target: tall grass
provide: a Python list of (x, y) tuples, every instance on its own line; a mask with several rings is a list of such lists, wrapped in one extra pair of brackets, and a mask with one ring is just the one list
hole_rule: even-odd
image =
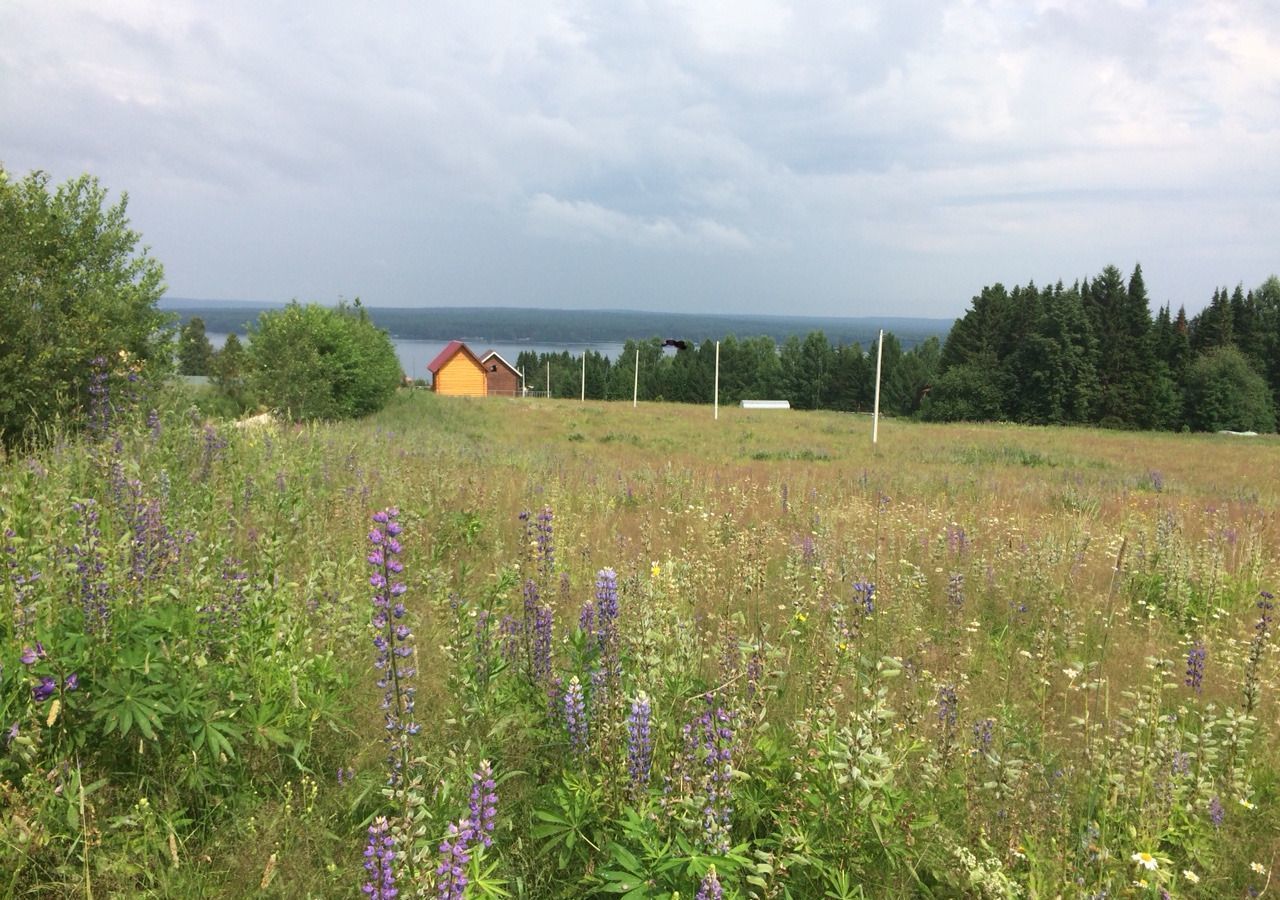
[[(1280, 588), (1280, 445), (1275, 440), (890, 422), (872, 449), (865, 417), (724, 410), (716, 423), (699, 407), (456, 400), (409, 392), (373, 420), (249, 431), (206, 421), (171, 401), (117, 415), (113, 431), (9, 459), (0, 473), (0, 523), (6, 529), (0, 727), (12, 730), (0, 758), (0, 890), (9, 896), (342, 896), (395, 883), (401, 896), (640, 897), (776, 897), (1236, 895), (1266, 888), (1277, 850), (1277, 635), (1268, 593)], [(388, 523), (370, 516), (397, 506), (401, 573), (370, 566)], [(379, 607), (371, 571), (405, 587)]]

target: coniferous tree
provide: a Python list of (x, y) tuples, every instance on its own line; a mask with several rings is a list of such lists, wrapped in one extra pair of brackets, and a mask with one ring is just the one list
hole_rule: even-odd
[(1157, 370), (1151, 338), (1151, 316), (1140, 266), (1136, 266), (1127, 288), (1118, 269), (1109, 265), (1091, 284), (1086, 306), (1098, 344), (1097, 367), (1099, 389), (1095, 417), (1098, 422), (1111, 427), (1148, 428), (1157, 426), (1160, 415), (1151, 402), (1154, 397), (1171, 392), (1168, 379)]
[(1198, 356), (1215, 348), (1229, 346), (1234, 342), (1233, 327), (1233, 319), (1228, 291), (1224, 286), (1220, 291), (1215, 289), (1211, 303), (1192, 319), (1190, 337), (1191, 351)]
[(192, 318), (180, 331), (178, 343), (178, 368), (180, 374), (192, 376), (207, 376), (212, 374), (212, 366), (214, 355), (214, 349), (206, 334), (206, 326), (204, 320), (198, 316)]
[(827, 384), (827, 389), (822, 401), (824, 408), (845, 411), (859, 411), (869, 409), (872, 399), (874, 372), (874, 361), (863, 352), (858, 343), (838, 346), (833, 352), (831, 374)]

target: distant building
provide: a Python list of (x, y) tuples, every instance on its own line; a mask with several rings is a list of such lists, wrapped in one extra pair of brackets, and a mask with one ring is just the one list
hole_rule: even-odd
[(480, 357), (480, 362), (485, 371), (488, 396), (521, 396), (521, 379), (519, 371), (494, 350), (486, 350)]
[(463, 342), (454, 340), (450, 342), (426, 367), (433, 377), (432, 390), (439, 394), (451, 396), (468, 396), (483, 397), (488, 393), (485, 367), (470, 349)]

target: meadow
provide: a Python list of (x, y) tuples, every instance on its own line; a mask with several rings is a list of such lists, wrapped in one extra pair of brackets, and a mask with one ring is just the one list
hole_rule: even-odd
[(706, 406), (453, 399), (406, 391), (379, 415), (354, 423), (245, 429), (202, 419), (182, 393), (128, 401), (114, 384), (91, 431), (3, 461), (0, 482), (4, 564), (0, 609), (0, 896), (574, 898), (1233, 897), (1265, 895), (1280, 857), (1280, 656), (1273, 594), (1280, 589), (1280, 439), (883, 420), (875, 449), (865, 415), (722, 409), (716, 422)]

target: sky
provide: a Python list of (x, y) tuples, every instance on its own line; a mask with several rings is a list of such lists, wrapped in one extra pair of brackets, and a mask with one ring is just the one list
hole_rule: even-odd
[(58, 182), (88, 171), (116, 196), (127, 191), (131, 222), (164, 266), (170, 297), (333, 302), (358, 297), (369, 306), (504, 306), (812, 315), (957, 317), (983, 285), (1072, 282), (1114, 264), (1127, 274), (1140, 262), (1152, 303), (1202, 309), (1218, 285), (1253, 287), (1280, 270), (1280, 7), (1274, 0), (993, 0), (776, 3), (771, 0), (616, 0), (612, 2), (263, 2), (259, 0), (0, 0), (0, 163), (14, 175), (41, 168)]

